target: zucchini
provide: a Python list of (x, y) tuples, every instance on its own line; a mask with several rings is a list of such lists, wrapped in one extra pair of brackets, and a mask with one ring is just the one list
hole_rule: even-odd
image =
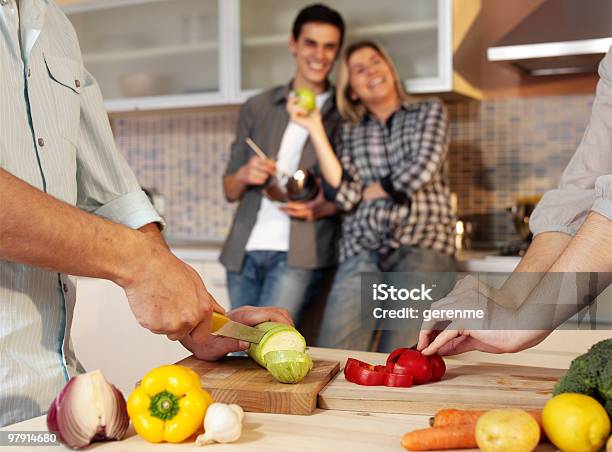
[[(312, 360), (306, 353), (306, 342), (303, 336), (292, 326), (277, 322), (264, 322), (254, 327), (267, 332), (258, 344), (251, 344), (248, 351), (249, 356), (262, 367), (266, 367), (277, 380), (286, 383), (296, 383), (305, 377), (312, 367)], [(272, 352), (288, 352), (281, 354)], [(267, 354), (269, 363), (265, 361)]]

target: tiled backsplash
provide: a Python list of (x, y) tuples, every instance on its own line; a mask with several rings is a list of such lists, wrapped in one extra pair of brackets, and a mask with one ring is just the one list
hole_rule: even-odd
[(563, 170), (579, 144), (589, 119), (593, 98), (589, 95), (572, 96), (531, 97), (453, 104), (449, 105), (451, 140), (449, 159), (451, 189), (458, 195), (458, 217), (475, 219), (485, 231), (480, 238), (500, 244), (516, 238), (510, 214), (503, 211), (514, 203), (518, 197), (539, 195), (557, 186)]
[(222, 175), (226, 166), (238, 116), (238, 110), (189, 113), (169, 115), (121, 118), (113, 120), (113, 128), (118, 146), (135, 172), (141, 185), (148, 188), (155, 188), (165, 199), (165, 217), (167, 224), (167, 235), (178, 238), (204, 240), (223, 240), (229, 228), (235, 205), (226, 202), (222, 187)]
[[(511, 205), (517, 196), (539, 194), (555, 186), (581, 138), (589, 118), (593, 96), (561, 96), (555, 97), (521, 98), (462, 103), (449, 105), (451, 140), (449, 158), (451, 189), (458, 194), (458, 213), (461, 217), (499, 211)], [(221, 179), (228, 157), (238, 116), (237, 109), (115, 119), (113, 123), (117, 144), (136, 173), (141, 184), (146, 187), (155, 187), (166, 199), (167, 232), (170, 236), (195, 239), (222, 240), (226, 236), (235, 207), (227, 203), (223, 195)], [(505, 224), (490, 232), (499, 236), (507, 233)]]

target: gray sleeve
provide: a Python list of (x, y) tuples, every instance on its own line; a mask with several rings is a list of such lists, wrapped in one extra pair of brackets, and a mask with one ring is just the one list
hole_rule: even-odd
[(610, 181), (612, 169), (612, 54), (609, 50), (599, 67), (600, 79), (598, 83), (590, 120), (581, 142), (563, 174), (559, 187), (546, 193), (530, 218), (530, 227), (534, 235), (546, 232), (563, 232), (574, 236), (592, 209), (612, 219), (612, 186)]
[(252, 153), (245, 141), (245, 139), (251, 135), (253, 124), (253, 118), (251, 102), (247, 101), (241, 108), (240, 111), (237, 129), (235, 139), (231, 146), (230, 156), (224, 175), (225, 176), (235, 173), (242, 166), (247, 163)]
[(607, 175), (601, 176), (597, 179), (595, 186), (595, 201), (591, 210), (600, 214), (612, 221), (612, 173)]

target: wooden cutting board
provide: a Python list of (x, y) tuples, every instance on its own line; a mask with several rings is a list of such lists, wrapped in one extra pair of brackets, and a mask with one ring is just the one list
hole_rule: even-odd
[(324, 409), (347, 410), (366, 412), (417, 414), (432, 415), (439, 410), (445, 408), (470, 409), (513, 408), (540, 409), (550, 397), (555, 383), (566, 372), (562, 370), (508, 365), (486, 364), (474, 364), (447, 361), (447, 372), (442, 381), (408, 388), (369, 387), (357, 385), (346, 381), (342, 372), (319, 394), (319, 407)]
[(285, 384), (277, 382), (266, 370), (247, 357), (229, 357), (217, 362), (208, 362), (199, 360), (193, 357), (189, 357), (177, 363), (192, 369), (200, 375), (203, 387), (210, 392), (215, 402), (233, 403), (239, 404), (245, 411), (267, 413), (309, 415), (315, 410), (317, 403), (317, 396), (320, 391), (339, 370), (339, 362), (328, 360), (314, 360), (314, 366), (310, 373), (300, 382), (296, 384)]

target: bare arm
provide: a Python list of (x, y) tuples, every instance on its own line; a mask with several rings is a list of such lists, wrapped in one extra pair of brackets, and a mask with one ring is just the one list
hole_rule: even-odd
[(196, 343), (204, 343), (210, 330), (210, 316), (213, 309), (223, 311), (208, 293), (197, 273), (170, 253), (158, 231), (154, 231), (151, 226), (145, 226), (143, 233), (84, 212), (40, 191), (0, 168), (0, 259), (44, 268), (74, 275), (97, 277), (112, 280), (125, 289), (133, 313), (141, 325), (156, 333), (165, 334), (172, 339), (179, 339), (190, 335)]
[(570, 235), (558, 232), (547, 232), (537, 235), (534, 239), (523, 258), (515, 270), (515, 272), (545, 272), (549, 270), (565, 250), (572, 239)]
[(0, 254), (0, 258), (75, 275), (89, 276), (108, 279), (124, 285), (133, 279), (133, 268), (138, 266), (139, 250), (147, 246), (147, 239), (144, 234), (84, 212), (40, 191), (0, 168)]
[(502, 306), (509, 308), (519, 308), (525, 301), (540, 282), (545, 273), (549, 271), (553, 265), (562, 254), (572, 239), (570, 235), (558, 232), (546, 232), (536, 236), (523, 257), (514, 271), (504, 283), (500, 290), (496, 292), (494, 296), (495, 302)]
[[(516, 352), (534, 346), (540, 342), (551, 332), (550, 330), (574, 315), (583, 305), (578, 302), (586, 297), (595, 297), (610, 284), (609, 272), (612, 268), (612, 261), (609, 250), (612, 245), (612, 221), (597, 213), (591, 212), (575, 237), (560, 233), (552, 232), (539, 234), (530, 247), (527, 254), (515, 272), (536, 272), (533, 280), (529, 280), (524, 273), (520, 275), (513, 274), (505, 284), (502, 293), (514, 293), (512, 299), (516, 308), (524, 304), (517, 312), (517, 325), (526, 324), (520, 321), (521, 311), (525, 310), (526, 315), (531, 315), (540, 298), (545, 304), (557, 300), (557, 310), (550, 322), (551, 328), (500, 331), (494, 330), (451, 330), (442, 332), (437, 336), (430, 330), (421, 331), (418, 348), (427, 354), (439, 353), (444, 354), (456, 354), (474, 350), (496, 353)], [(590, 293), (591, 289), (588, 284), (573, 284), (575, 291), (564, 293), (558, 292), (563, 277), (569, 277), (578, 282), (583, 282), (588, 273), (581, 272), (598, 272), (600, 277), (597, 288), (597, 293)], [(547, 301), (551, 292), (556, 297)]]
[(248, 185), (242, 181), (237, 172), (223, 177), (223, 187), (225, 196), (227, 201), (232, 202), (236, 201), (240, 199), (244, 193)]
[(551, 267), (551, 271), (556, 272), (612, 272), (612, 255), (610, 252), (612, 245), (612, 221), (597, 213), (591, 212), (574, 238), (569, 243), (560, 256)]
[(306, 128), (309, 132), (310, 138), (314, 146), (321, 172), (328, 184), (334, 188), (338, 188), (341, 182), (342, 176), (342, 167), (330, 143), (325, 130), (320, 112), (316, 109), (309, 113), (299, 106), (299, 97), (289, 97), (287, 104), (287, 109), (290, 115), (292, 121)]

